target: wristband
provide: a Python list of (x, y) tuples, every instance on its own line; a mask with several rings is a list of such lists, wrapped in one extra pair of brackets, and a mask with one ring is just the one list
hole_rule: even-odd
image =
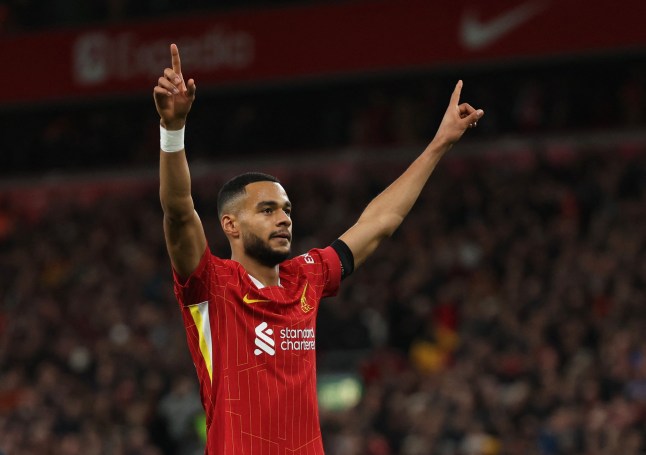
[(180, 151), (185, 148), (184, 143), (184, 139), (185, 127), (183, 127), (179, 130), (168, 130), (160, 125), (160, 149), (165, 152), (171, 153)]

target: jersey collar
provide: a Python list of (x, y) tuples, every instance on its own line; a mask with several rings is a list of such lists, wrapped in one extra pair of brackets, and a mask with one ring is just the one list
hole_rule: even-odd
[[(249, 277), (252, 282), (258, 289), (262, 289), (266, 287), (266, 286), (257, 279), (251, 275), (249, 273), (248, 275)], [(282, 287), (280, 280), (280, 278), (279, 276), (278, 282), (278, 286), (281, 287)]]

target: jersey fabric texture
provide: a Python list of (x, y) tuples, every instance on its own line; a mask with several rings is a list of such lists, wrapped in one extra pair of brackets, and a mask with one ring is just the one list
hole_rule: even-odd
[(323, 455), (317, 402), (315, 343), (316, 318), (321, 298), (336, 294), (341, 280), (340, 258), (332, 247), (323, 249), (314, 249), (305, 254), (281, 263), (279, 267), (280, 285), (264, 287), (249, 275), (238, 262), (217, 258), (207, 248), (195, 272), (184, 281), (174, 272), (175, 291), (182, 313), (190, 352), (199, 378), (201, 399), (206, 413), (207, 429), (206, 455)]

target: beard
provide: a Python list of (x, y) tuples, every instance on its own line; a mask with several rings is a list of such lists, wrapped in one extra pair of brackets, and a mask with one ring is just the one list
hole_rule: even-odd
[(265, 267), (274, 267), (287, 259), (290, 254), (290, 249), (284, 252), (274, 250), (265, 242), (259, 237), (252, 233), (245, 233), (243, 236), (243, 244), (245, 252), (248, 256), (256, 260)]

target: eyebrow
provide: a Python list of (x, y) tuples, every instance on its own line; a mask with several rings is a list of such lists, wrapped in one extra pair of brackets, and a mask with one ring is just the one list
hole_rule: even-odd
[[(258, 203), (257, 203), (256, 207), (258, 208), (267, 207), (277, 207), (281, 205), (278, 202), (274, 201), (262, 201)], [(288, 199), (283, 205), (284, 208), (291, 208), (292, 206), (291, 202)]]

